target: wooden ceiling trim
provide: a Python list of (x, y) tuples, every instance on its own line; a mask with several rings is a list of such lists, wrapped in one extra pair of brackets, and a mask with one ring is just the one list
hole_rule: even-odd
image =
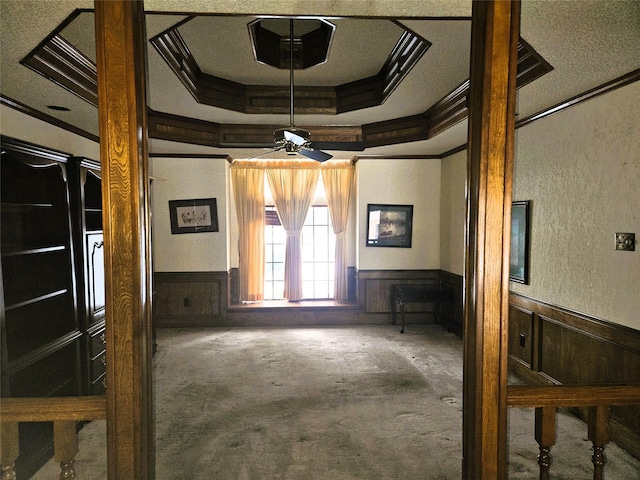
[[(290, 88), (283, 86), (248, 86), (246, 90), (246, 113), (253, 114), (290, 114)], [(324, 114), (331, 115), (336, 113), (336, 90), (331, 87), (312, 87), (300, 86), (294, 88), (294, 114)]]
[(166, 31), (150, 39), (150, 43), (152, 44), (174, 73), (180, 80), (195, 99), (198, 101), (200, 96), (197, 85), (202, 73), (197, 63), (193, 57), (186, 43), (181, 36), (176, 28)]
[[(208, 105), (249, 114), (262, 114), (289, 113), (290, 93), (289, 87), (269, 86), (254, 86), (246, 85), (202, 72), (176, 27), (160, 34), (150, 40), (152, 44), (198, 102)], [(404, 31), (378, 74), (334, 87), (316, 86), (295, 87), (294, 92), (295, 113), (314, 114), (336, 114), (381, 105), (430, 47), (431, 43), (396, 22)], [(263, 28), (257, 28), (254, 34), (271, 36), (276, 35)], [(255, 108), (257, 104), (266, 102), (265, 97), (270, 98), (263, 108)], [(266, 95), (266, 92), (279, 92), (278, 96)], [(279, 55), (279, 51), (275, 50), (268, 55)], [(285, 111), (281, 111), (281, 105), (287, 106)], [(305, 91), (306, 95), (300, 95), (298, 91)]]
[[(149, 108), (148, 115), (149, 137), (158, 139), (216, 147), (243, 148), (265, 148), (274, 146), (274, 131), (283, 126), (279, 125), (269, 125), (221, 124), (153, 111)], [(361, 127), (346, 126), (318, 127), (305, 127), (310, 133), (315, 145), (320, 143), (325, 144), (339, 145), (346, 150), (362, 150), (364, 147)]]
[(382, 101), (383, 103), (405, 77), (413, 67), (426, 52), (430, 48), (432, 44), (403, 25), (398, 22), (394, 22), (404, 30), (400, 38), (383, 66), (378, 74), (383, 86), (382, 93)]
[(149, 137), (164, 140), (208, 146), (218, 146), (219, 132), (219, 124), (155, 111), (148, 109), (148, 125)]
[(95, 64), (66, 40), (58, 35), (55, 35), (19, 62), (93, 105), (97, 107), (97, 74)]
[[(468, 117), (467, 97), (469, 92), (469, 80), (467, 79), (425, 112), (425, 116), (429, 119), (429, 128), (428, 139), (433, 137)], [(553, 67), (547, 62), (524, 40), (520, 39), (518, 44), (517, 83), (517, 89), (551, 71)]]
[(384, 86), (378, 75), (358, 80), (340, 85), (336, 87), (336, 113), (342, 113), (378, 106), (383, 102), (383, 94)]
[(362, 126), (364, 143), (366, 147), (370, 147), (387, 145), (424, 140), (428, 138), (428, 121), (424, 114), (415, 115), (387, 121), (368, 124)]

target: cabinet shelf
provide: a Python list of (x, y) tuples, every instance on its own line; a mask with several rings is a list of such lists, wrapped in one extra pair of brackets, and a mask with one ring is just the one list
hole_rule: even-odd
[(32, 304), (45, 300), (66, 294), (68, 291), (68, 289), (63, 289), (35, 297), (29, 299), (21, 302), (6, 306), (4, 311), (9, 311)]
[(21, 250), (10, 246), (6, 247), (8, 251), (2, 253), (2, 257), (11, 257), (16, 256), (37, 254), (57, 252), (66, 250), (67, 247), (64, 245), (54, 245), (56, 246), (45, 247), (26, 249)]
[(49, 203), (39, 203), (17, 202), (2, 202), (2, 209), (12, 209), (19, 210), (27, 208), (53, 208), (55, 204)]

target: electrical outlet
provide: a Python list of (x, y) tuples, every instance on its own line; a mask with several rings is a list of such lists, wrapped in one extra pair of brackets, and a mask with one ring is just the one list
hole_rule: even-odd
[(615, 233), (615, 250), (628, 251), (635, 251), (635, 233)]

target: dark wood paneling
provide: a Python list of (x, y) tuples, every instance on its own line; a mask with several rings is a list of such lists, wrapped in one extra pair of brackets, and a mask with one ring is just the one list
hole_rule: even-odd
[(230, 273), (226, 272), (155, 272), (154, 277), (154, 300), (153, 304), (154, 326), (159, 327), (192, 326), (210, 326), (219, 325), (221, 317), (225, 315), (228, 305)]
[(509, 354), (511, 358), (520, 362), (528, 368), (532, 368), (533, 348), (533, 314), (531, 311), (510, 305), (509, 322)]
[[(440, 287), (440, 270), (359, 270), (357, 274), (358, 282), (358, 302), (363, 310), (362, 314), (370, 319), (372, 323), (391, 322), (390, 287), (394, 284), (413, 284)], [(413, 303), (405, 305), (407, 323), (434, 323), (437, 316), (436, 303)]]
[(464, 319), (463, 306), (463, 276), (444, 271), (440, 271), (441, 285), (445, 301), (440, 304), (440, 316), (438, 322), (450, 331), (453, 332), (461, 338), (463, 337), (463, 323)]
[[(512, 293), (510, 297), (509, 339), (510, 353), (510, 367), (516, 374), (530, 383), (547, 384), (621, 384), (638, 383), (640, 379), (640, 331), (599, 319), (580, 314), (572, 311)], [(611, 407), (612, 439), (640, 459), (640, 406), (626, 407)], [(518, 348), (520, 334), (526, 334), (526, 348)], [(584, 412), (577, 412), (582, 416)]]

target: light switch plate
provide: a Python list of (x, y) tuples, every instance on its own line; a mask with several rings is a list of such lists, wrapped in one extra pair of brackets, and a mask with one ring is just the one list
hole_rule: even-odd
[(635, 251), (635, 233), (615, 233), (615, 249), (623, 251)]

